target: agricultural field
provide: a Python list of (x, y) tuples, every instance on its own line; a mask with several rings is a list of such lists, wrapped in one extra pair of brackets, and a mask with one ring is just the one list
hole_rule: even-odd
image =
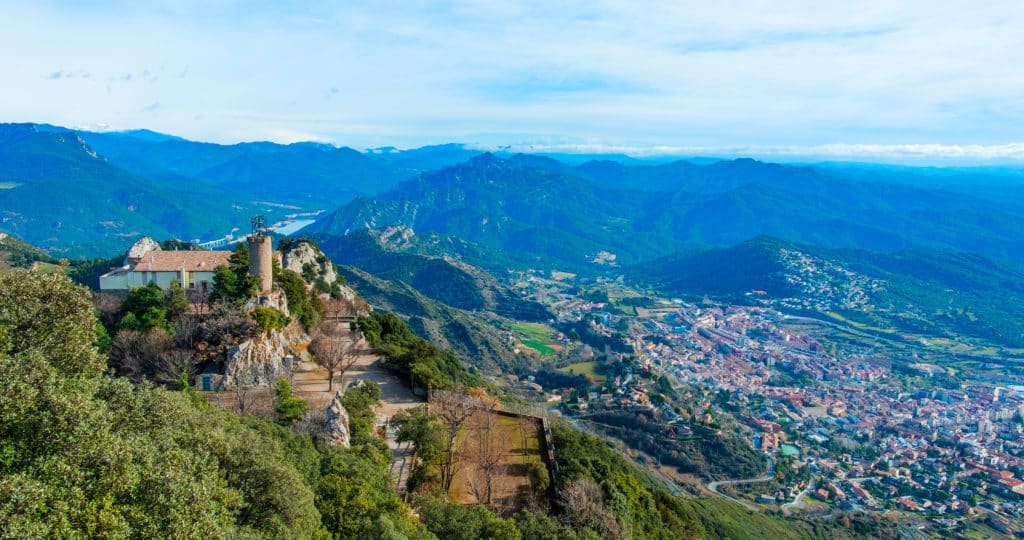
[(638, 311), (636, 307), (631, 305), (627, 305), (617, 301), (612, 303), (612, 305), (615, 309), (628, 316), (632, 316), (634, 317), (638, 315)]
[[(543, 459), (541, 438), (543, 434), (541, 422), (535, 417), (517, 416), (481, 411), (468, 420), (459, 435), (461, 465), (452, 482), (451, 500), (464, 504), (475, 504), (483, 502), (485, 478), (491, 477), (491, 500), (493, 505), (513, 511), (523, 507), (538, 488), (545, 489), (546, 485), (536, 486), (538, 471), (543, 470), (542, 476), (547, 478), (547, 469)], [(497, 462), (496, 468), (480, 464), (490, 460)], [(489, 452), (493, 457), (487, 458)]]
[(560, 367), (556, 370), (563, 373), (579, 374), (584, 376), (589, 380), (600, 385), (606, 381), (606, 376), (597, 372), (599, 363), (594, 361), (587, 362), (579, 362)]
[(516, 323), (512, 325), (512, 330), (520, 336), (519, 344), (523, 347), (531, 349), (535, 351), (542, 357), (556, 355), (565, 348), (555, 340), (555, 331), (543, 324), (537, 323)]

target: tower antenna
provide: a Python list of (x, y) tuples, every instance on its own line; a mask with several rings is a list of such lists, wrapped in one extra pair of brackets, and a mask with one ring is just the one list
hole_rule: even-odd
[(266, 225), (265, 220), (263, 215), (257, 215), (253, 217), (252, 216), (251, 221), (252, 235), (258, 237), (266, 236), (268, 232)]

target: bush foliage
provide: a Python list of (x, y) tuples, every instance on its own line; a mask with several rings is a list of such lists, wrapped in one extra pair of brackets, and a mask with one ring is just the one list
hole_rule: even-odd
[(486, 385), (480, 377), (469, 372), (452, 351), (440, 349), (414, 334), (403, 321), (393, 314), (372, 312), (369, 316), (360, 318), (358, 323), (368, 342), (385, 357), (385, 366), (408, 377), (414, 386), (424, 386), (437, 389), (444, 389), (454, 386), (481, 387)]
[(174, 392), (103, 375), (107, 364), (94, 345), (96, 322), (86, 289), (73, 285), (65, 276), (18, 272), (0, 278), (0, 536), (24, 538), (354, 538), (389, 531), (392, 538), (430, 538), (390, 488), (385, 465), (352, 451), (330, 448), (318, 450), (310, 437), (260, 419), (235, 415), (209, 406), (190, 391)]

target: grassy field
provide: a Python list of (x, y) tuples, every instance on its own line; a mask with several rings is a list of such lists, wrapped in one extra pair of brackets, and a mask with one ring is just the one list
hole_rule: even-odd
[(637, 316), (638, 312), (636, 307), (631, 305), (625, 305), (617, 302), (613, 302), (613, 307), (625, 314), (629, 316)]
[(523, 337), (520, 342), (522, 346), (536, 351), (542, 356), (552, 356), (563, 350), (563, 347), (555, 341), (555, 335), (554, 330), (544, 324), (536, 323), (516, 323), (512, 325), (512, 330)]
[(565, 373), (573, 373), (585, 376), (587, 378), (593, 382), (599, 384), (603, 384), (607, 378), (604, 375), (597, 373), (598, 362), (582, 362), (571, 364), (559, 368), (556, 370)]
[[(59, 265), (39, 262), (37, 270), (46, 273), (52, 273), (65, 272), (65, 269)], [(0, 275), (8, 274), (14, 270), (8, 263), (0, 253)]]
[(828, 317), (840, 322), (847, 324), (859, 330), (877, 332), (885, 334), (895, 334), (897, 329), (889, 328), (883, 328), (870, 326), (864, 323), (846, 318), (844, 315), (834, 312), (825, 313)]
[[(501, 473), (492, 480), (492, 499), (499, 507), (516, 509), (525, 504), (532, 489), (529, 470), (537, 464), (543, 465), (541, 450), (541, 427), (540, 421), (529, 417), (513, 417), (491, 413), (493, 426), (489, 439), (494, 448), (501, 449)], [(452, 500), (464, 504), (475, 504), (479, 502), (474, 494), (473, 483), (479, 483), (482, 477), (475, 464), (474, 451), (484, 432), (485, 420), (484, 413), (479, 413), (468, 421), (459, 436), (459, 444), (463, 452), (462, 465), (453, 480), (451, 494)]]
[(525, 336), (529, 339), (541, 341), (552, 341), (554, 338), (554, 331), (549, 327), (540, 323), (519, 323), (512, 324), (512, 330)]
[(525, 347), (535, 350), (542, 356), (551, 356), (557, 354), (562, 347), (554, 348), (556, 347), (543, 342), (528, 339), (522, 341), (521, 344)]

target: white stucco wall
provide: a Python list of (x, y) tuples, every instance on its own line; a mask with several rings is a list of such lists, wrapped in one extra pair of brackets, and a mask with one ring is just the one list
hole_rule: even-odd
[(184, 288), (189, 289), (191, 284), (197, 290), (202, 290), (202, 282), (207, 282), (207, 289), (212, 291), (214, 271), (184, 272), (184, 280), (180, 279), (182, 272), (138, 272), (122, 270), (106, 274), (100, 278), (100, 290), (126, 290), (132, 288), (144, 286), (154, 281), (161, 289), (168, 289), (173, 281), (181, 281)]

